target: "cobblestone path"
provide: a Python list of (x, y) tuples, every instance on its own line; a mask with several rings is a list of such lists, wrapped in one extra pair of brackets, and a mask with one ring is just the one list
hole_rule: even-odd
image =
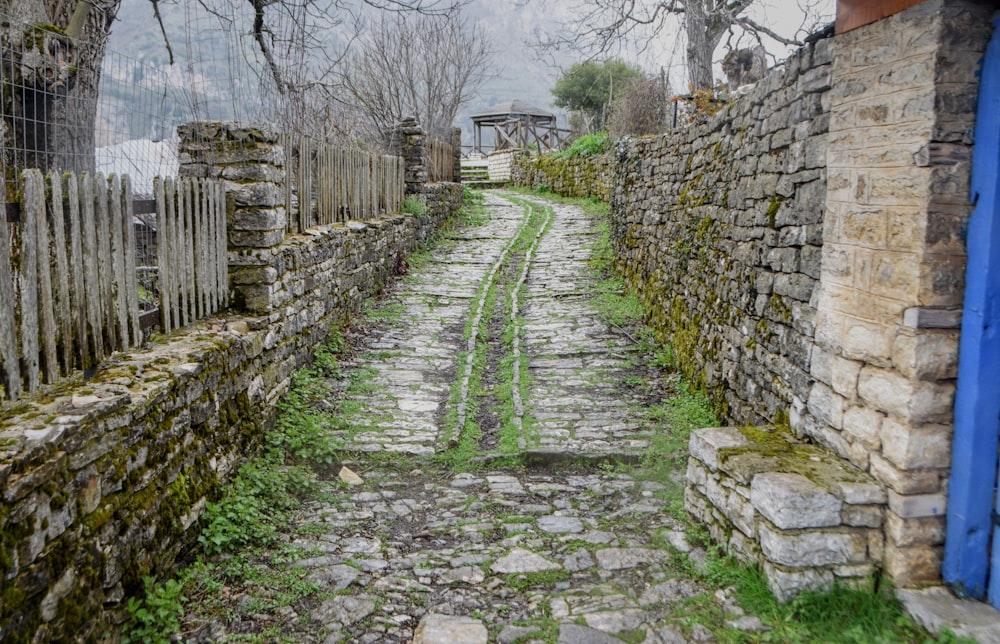
[(227, 599), (229, 619), (201, 625), (199, 638), (208, 642), (244, 633), (304, 642), (415, 642), (419, 643), (554, 642), (572, 643), (713, 641), (709, 630), (685, 617), (690, 602), (707, 602), (739, 628), (751, 630), (757, 625), (723, 594), (712, 595), (678, 571), (704, 559), (704, 552), (690, 546), (679, 523), (670, 514), (663, 486), (608, 463), (615, 458), (633, 461), (647, 450), (650, 430), (641, 411), (642, 401), (625, 385), (634, 363), (634, 340), (602, 323), (593, 301), (594, 276), (586, 264), (594, 241), (593, 223), (576, 207), (487, 195), (489, 221), (452, 234), (380, 304), (373, 317), (382, 321), (359, 340), (363, 347), (336, 394), (348, 420), (337, 435), (357, 458), (347, 464), (362, 478), (353, 487), (332, 479), (320, 501), (310, 502), (298, 518), (292, 545), (307, 555), (286, 565), (319, 590), (294, 604), (268, 611), (267, 588), (243, 589)]

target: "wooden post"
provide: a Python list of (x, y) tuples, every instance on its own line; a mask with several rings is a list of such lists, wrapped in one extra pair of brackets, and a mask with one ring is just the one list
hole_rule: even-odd
[[(9, 303), (0, 307), (0, 382), (3, 386), (7, 398), (13, 400), (20, 398), (21, 389), (20, 370), (17, 349), (14, 307), (15, 296), (13, 289), (14, 277), (12, 273), (10, 240), (8, 231), (9, 225), (3, 219), (0, 228), (0, 302)], [(0, 202), (6, 211), (6, 196), (0, 196)]]
[(70, 289), (72, 278), (69, 267), (66, 231), (68, 227), (65, 215), (62, 184), (62, 179), (58, 173), (53, 172), (49, 174), (50, 194), (51, 224), (54, 243), (56, 272), (60, 278), (56, 280), (55, 305), (58, 322), (58, 338), (63, 376), (73, 371), (73, 316)]
[(70, 238), (69, 245), (71, 270), (69, 274), (70, 279), (73, 323), (79, 368), (87, 368), (90, 362), (89, 343), (87, 331), (87, 309), (85, 264), (83, 254), (83, 241), (84, 237), (82, 213), (80, 206), (80, 196), (79, 179), (74, 173), (66, 176), (70, 226)]
[(21, 339), (21, 353), (25, 372), (26, 388), (29, 393), (33, 392), (39, 387), (39, 375), (38, 308), (37, 293), (38, 283), (37, 267), (36, 218), (44, 216), (44, 198), (39, 193), (34, 179), (36, 171), (25, 171), (22, 175), (24, 190), (22, 201), (21, 254), (20, 271)]
[(117, 325), (117, 332), (120, 350), (130, 346), (129, 340), (128, 315), (128, 285), (126, 275), (126, 238), (122, 216), (121, 182), (118, 176), (113, 176), (110, 181), (110, 197), (109, 202), (111, 217), (111, 260), (113, 271), (115, 314)]
[(100, 260), (98, 253), (97, 228), (95, 218), (94, 174), (84, 173), (80, 177), (81, 185), (81, 202), (83, 245), (83, 263), (85, 280), (82, 286), (85, 294), (86, 306), (87, 333), (91, 343), (92, 355), (92, 363), (83, 365), (85, 369), (96, 365), (105, 354), (102, 329), (100, 281), (98, 273), (98, 264)]
[(48, 215), (46, 206), (44, 177), (39, 170), (28, 170), (25, 176), (26, 202), (32, 211), (31, 217), (24, 222), (25, 227), (35, 226), (36, 254), (38, 321), (39, 325), (38, 330), (41, 346), (41, 367), (44, 374), (46, 383), (54, 383), (59, 374), (56, 345), (56, 326), (54, 306), (48, 226)]
[[(138, 282), (136, 266), (136, 242), (134, 226), (134, 215), (131, 184), (127, 175), (122, 178), (122, 221), (125, 234), (125, 265), (127, 304), (129, 319), (129, 327), (131, 331), (132, 346), (138, 346), (142, 340), (142, 334), (139, 321), (138, 290)], [(164, 314), (161, 310), (161, 320)]]

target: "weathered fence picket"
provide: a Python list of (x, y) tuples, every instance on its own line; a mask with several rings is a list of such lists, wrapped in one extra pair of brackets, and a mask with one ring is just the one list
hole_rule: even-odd
[(304, 137), (293, 139), (287, 136), (284, 140), (289, 166), (286, 173), (285, 203), (289, 205), (287, 225), (288, 232), (302, 232), (313, 226), (344, 222), (350, 219), (373, 219), (384, 213), (399, 212), (402, 207), (404, 187), (404, 165), (402, 159), (395, 156), (370, 154), (356, 149), (342, 149), (333, 145), (317, 143)]
[(213, 314), (228, 303), (228, 259), (225, 236), (225, 188), (219, 182), (201, 179), (158, 179), (154, 183), (154, 191), (157, 205), (159, 285), (161, 326), (167, 332)]
[[(113, 352), (135, 346), (142, 341), (136, 259), (136, 237), (131, 187), (127, 177), (105, 179), (101, 174), (50, 174), (46, 179), (39, 170), (25, 170), (22, 175), (19, 217), (14, 223), (5, 223), (0, 233), (0, 400), (14, 399), (82, 369), (94, 367)], [(228, 302), (228, 284), (224, 185), (210, 180), (167, 180), (156, 184), (158, 220), (161, 253), (159, 267), (162, 328), (168, 331), (216, 312)]]
[(431, 183), (442, 182), (449, 182), (454, 180), (453, 175), (453, 150), (451, 144), (429, 136), (426, 140), (427, 167), (428, 179)]
[[(14, 276), (11, 270), (10, 225), (4, 224), (0, 230), (0, 383), (3, 387), (7, 398), (19, 398), (21, 390), (17, 344), (15, 311), (12, 304), (15, 300), (14, 287)], [(4, 196), (0, 201), (6, 211), (6, 200)]]

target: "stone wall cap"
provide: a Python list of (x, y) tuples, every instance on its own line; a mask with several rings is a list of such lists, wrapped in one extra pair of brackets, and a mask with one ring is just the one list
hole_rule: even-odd
[(719, 457), (719, 450), (744, 447), (748, 445), (748, 440), (738, 429), (728, 427), (701, 428), (692, 432), (689, 444), (690, 455), (705, 464), (713, 470), (719, 469), (720, 462)]

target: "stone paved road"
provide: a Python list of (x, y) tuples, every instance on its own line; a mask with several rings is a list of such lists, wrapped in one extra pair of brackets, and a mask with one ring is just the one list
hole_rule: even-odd
[[(200, 640), (216, 640), (242, 633), (281, 633), (288, 641), (462, 643), (552, 641), (567, 643), (712, 641), (707, 628), (685, 621), (685, 607), (706, 590), (678, 573), (684, 552), (701, 561), (705, 553), (690, 547), (680, 526), (668, 513), (661, 486), (578, 456), (641, 455), (649, 440), (639, 402), (624, 385), (633, 352), (630, 340), (602, 324), (591, 299), (592, 274), (586, 264), (594, 238), (592, 223), (574, 206), (555, 205), (549, 210), (490, 194), (488, 223), (455, 233), (381, 305), (382, 327), (364, 335), (364, 349), (338, 394), (349, 420), (337, 436), (360, 457), (350, 464), (364, 482), (349, 489), (337, 480), (299, 515), (294, 545), (310, 554), (287, 565), (320, 589), (304, 600), (271, 612), (260, 609), (250, 589), (230, 599), (229, 619), (201, 626)], [(463, 440), (458, 428), (480, 425), (482, 453), (528, 453), (534, 468), (490, 460), (459, 474), (436, 459)], [(706, 600), (738, 625), (743, 612), (723, 595)], [(505, 369), (523, 379), (505, 399), (503, 378), (492, 372)], [(420, 458), (378, 459), (374, 452), (395, 452)]]

